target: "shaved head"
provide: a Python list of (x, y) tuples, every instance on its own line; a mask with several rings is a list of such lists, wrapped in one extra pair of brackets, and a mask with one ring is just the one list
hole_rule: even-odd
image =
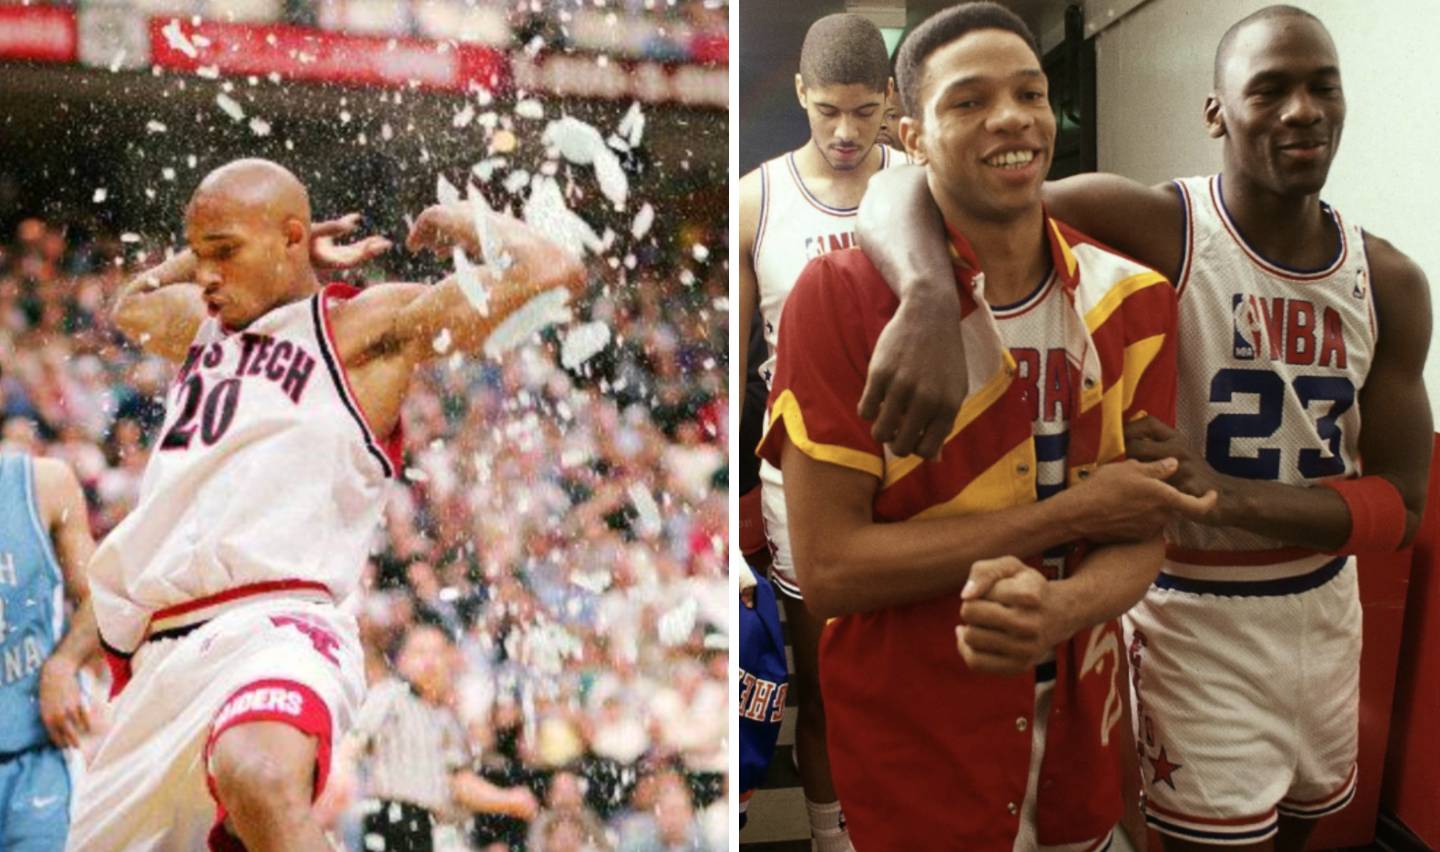
[(212, 204), (238, 212), (245, 211), (268, 223), (279, 224), (290, 218), (298, 219), (308, 231), (311, 220), (308, 192), (296, 176), (286, 168), (272, 161), (256, 158), (247, 158), (233, 161), (210, 172), (201, 182), (191, 197), (191, 208), (204, 204)]
[(1228, 29), (1222, 37), (1217, 47), (1214, 61), (1213, 84), (1216, 89), (1221, 88), (1226, 68), (1240, 35), (1254, 25), (1264, 22), (1278, 22), (1288, 19), (1310, 21), (1325, 30), (1323, 23), (1312, 13), (1294, 6), (1281, 4), (1265, 7), (1239, 20)]
[(186, 238), (196, 258), (196, 283), (202, 287), (209, 310), (230, 329), (240, 328), (277, 306), (304, 296), (319, 286), (309, 259), (311, 212), (307, 190), (293, 173), (276, 163), (261, 159), (238, 159), (207, 174), (193, 193), (185, 212)]

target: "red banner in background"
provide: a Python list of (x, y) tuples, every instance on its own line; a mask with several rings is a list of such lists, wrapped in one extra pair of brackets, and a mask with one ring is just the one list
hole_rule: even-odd
[(70, 9), (47, 6), (0, 5), (0, 59), (70, 62), (75, 60), (77, 55), (76, 21), (74, 12)]
[(195, 71), (208, 67), (225, 76), (278, 74), (287, 79), (389, 87), (416, 86), (433, 89), (463, 90), (473, 86), (499, 93), (509, 89), (511, 81), (509, 61), (504, 53), (484, 46), (412, 39), (346, 35), (320, 30), (282, 25), (256, 25), (158, 18), (150, 20), (152, 63), (158, 67)]

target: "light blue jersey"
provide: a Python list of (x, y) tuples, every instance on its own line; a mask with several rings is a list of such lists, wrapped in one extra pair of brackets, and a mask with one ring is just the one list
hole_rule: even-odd
[(40, 669), (65, 632), (63, 578), (50, 538), (40, 518), (32, 462), (27, 456), (0, 455), (0, 848), (17, 852), (49, 852), (63, 848), (67, 827), (71, 784), (64, 757), (52, 744), (40, 718), (38, 700)]
[(59, 642), (64, 629), (63, 579), (49, 536), (40, 519), (31, 460), (23, 455), (0, 455), (0, 720), (0, 756), (19, 752), (49, 742), (48, 736), (41, 722), (38, 705), (40, 668)]

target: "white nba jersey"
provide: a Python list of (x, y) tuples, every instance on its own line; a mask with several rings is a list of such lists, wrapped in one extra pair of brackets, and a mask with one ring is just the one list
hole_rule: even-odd
[[(816, 197), (803, 182), (793, 152), (763, 163), (760, 168), (761, 206), (753, 250), (753, 264), (758, 285), (759, 306), (764, 323), (767, 357), (759, 370), (768, 388), (773, 377), (781, 315), (784, 303), (805, 265), (811, 260), (828, 252), (856, 246), (855, 223), (858, 207), (840, 208), (827, 205)], [(881, 170), (909, 161), (908, 154), (881, 144)]]
[[(1036, 453), (1036, 500), (1043, 500), (1060, 492), (1066, 484), (1071, 399), (1071, 373), (1065, 343), (1067, 336), (1067, 311), (1073, 310), (1065, 297), (1058, 277), (1052, 271), (1029, 295), (1014, 304), (989, 306), (1001, 338), (1017, 364), (1014, 382), (1020, 384), (1022, 397), (1029, 405)], [(1050, 549), (1031, 562), (1053, 579), (1061, 577), (1066, 554), (1072, 549), (1068, 544)]]
[[(1293, 270), (1271, 262), (1246, 243), (1224, 206), (1220, 176), (1176, 180), (1186, 209), (1186, 253), (1179, 280), (1179, 372), (1178, 429), (1213, 468), (1222, 474), (1301, 485), (1353, 475), (1357, 472), (1361, 417), (1357, 402), (1373, 359), (1376, 340), (1375, 316), (1362, 230), (1327, 205), (1323, 208), (1338, 236), (1338, 252), (1322, 270)], [(1280, 542), (1243, 530), (1180, 522), (1170, 528), (1171, 560), (1205, 562), (1195, 551), (1273, 551), (1283, 547)], [(1257, 554), (1244, 560), (1256, 565), (1266, 561)], [(1276, 553), (1275, 563), (1294, 558)]]
[(386, 480), (398, 470), (399, 433), (383, 443), (373, 435), (350, 389), (331, 336), (327, 305), (354, 296), (356, 289), (334, 283), (315, 296), (271, 310), (242, 332), (226, 332), (214, 316), (202, 324), (169, 390), (165, 423), (155, 440), (136, 508), (102, 542), (89, 567), (95, 612), (105, 642), (121, 652), (132, 652), (143, 640), (153, 615), (187, 610), (199, 601), (246, 587), (321, 592), (338, 602), (354, 590), (382, 512)]

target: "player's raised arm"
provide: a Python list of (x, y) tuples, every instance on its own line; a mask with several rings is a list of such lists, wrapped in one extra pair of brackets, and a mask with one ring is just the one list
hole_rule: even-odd
[[(115, 298), (112, 313), (117, 326), (128, 339), (145, 351), (177, 362), (183, 360), (207, 312), (201, 287), (197, 282), (197, 264), (194, 250), (187, 248), (135, 276), (124, 284)], [(342, 245), (336, 239), (352, 234), (359, 225), (359, 214), (351, 214), (337, 219), (314, 223), (309, 231), (311, 263), (318, 269), (338, 270), (358, 266), (388, 250), (391, 244), (382, 237), (372, 236)], [(226, 245), (213, 249), (221, 252), (234, 250), (234, 246)]]
[(147, 352), (175, 361), (182, 361), (206, 313), (200, 287), (194, 283), (196, 267), (195, 256), (191, 250), (185, 249), (163, 262), (140, 273), (125, 283), (115, 298), (112, 313), (116, 325), (129, 340)]
[[(366, 357), (400, 355), (413, 365), (453, 351), (478, 352), (497, 325), (538, 294), (558, 288), (576, 292), (585, 284), (585, 268), (577, 257), (524, 222), (498, 214), (489, 214), (488, 224), (511, 264), (504, 271), (492, 266), (475, 266), (476, 283), (483, 294), (466, 293), (468, 285), (456, 274), (432, 286), (413, 284), (391, 284), (370, 288), (335, 312), (337, 339), (347, 365)], [(473, 257), (480, 255), (480, 241), (468, 206), (433, 206), (420, 214), (406, 242), (411, 251), (427, 249), (443, 254), (457, 244)], [(448, 346), (437, 342), (448, 338)]]

